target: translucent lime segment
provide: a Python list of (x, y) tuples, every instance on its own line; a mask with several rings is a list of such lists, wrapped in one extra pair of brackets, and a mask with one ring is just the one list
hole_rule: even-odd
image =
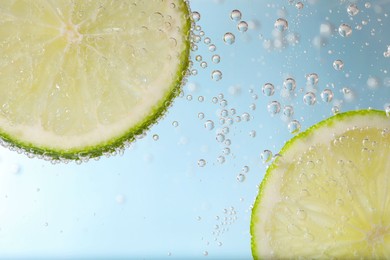
[(3, 137), (20, 146), (30, 146), (38, 149), (69, 153), (84, 152), (92, 147), (106, 147), (123, 139), (132, 139), (155, 121), (166, 109), (180, 86), (188, 65), (190, 20), (187, 3), (181, 0), (147, 1), (135, 1), (116, 0), (94, 1), (86, 0), (74, 1), (62, 0), (58, 1), (44, 0), (5, 0), (0, 2), (0, 46), (2, 50), (0, 58), (0, 131)]
[(358, 258), (390, 258), (390, 178), (388, 174), (390, 170), (390, 121), (382, 111), (357, 111), (339, 115), (318, 124), (289, 141), (281, 152), (282, 156), (271, 165), (261, 186), (252, 214), (251, 230), (253, 255), (257, 258), (273, 257), (278, 258), (300, 257), (309, 258)]

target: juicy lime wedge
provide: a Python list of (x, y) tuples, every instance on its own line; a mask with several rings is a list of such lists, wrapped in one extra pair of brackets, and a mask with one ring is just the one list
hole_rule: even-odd
[(273, 258), (280, 259), (291, 258), (314, 259), (348, 259), (357, 258), (372, 259), (390, 259), (390, 120), (383, 111), (369, 110), (343, 113), (321, 122), (298, 135), (288, 142), (281, 151), (281, 157), (277, 158), (269, 168), (263, 181), (253, 209), (251, 222), (252, 250), (254, 258)]
[(74, 159), (80, 156), (98, 156), (105, 152), (112, 152), (126, 141), (131, 141), (156, 121), (165, 111), (179, 91), (189, 63), (189, 35), (191, 24), (187, 3), (183, 0), (99, 0), (80, 0), (76, 1), (64, 0), (0, 0), (0, 134), (4, 141), (34, 154), (43, 154), (56, 158), (67, 158)]

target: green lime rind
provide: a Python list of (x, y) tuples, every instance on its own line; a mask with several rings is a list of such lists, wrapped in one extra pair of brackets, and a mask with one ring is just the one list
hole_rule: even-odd
[(186, 34), (186, 38), (185, 47), (181, 53), (180, 58), (181, 62), (177, 71), (177, 77), (172, 83), (167, 93), (151, 110), (148, 116), (125, 133), (95, 146), (87, 146), (80, 149), (78, 148), (62, 151), (46, 147), (39, 147), (34, 144), (20, 141), (4, 132), (0, 130), (0, 144), (13, 150), (20, 150), (33, 157), (41, 157), (53, 161), (72, 160), (77, 161), (79, 160), (99, 157), (103, 155), (111, 154), (123, 148), (128, 144), (134, 142), (137, 136), (140, 136), (148, 130), (167, 112), (169, 107), (173, 104), (174, 99), (179, 95), (181, 88), (186, 77), (190, 62), (190, 31), (192, 24), (188, 2), (183, 0), (178, 4), (185, 17), (186, 21), (182, 29)]
[[(358, 116), (371, 115), (382, 116), (385, 120), (389, 118), (386, 115), (385, 111), (379, 110), (369, 109), (371, 110), (359, 110), (344, 112), (328, 118), (310, 127), (304, 131), (296, 135), (288, 141), (284, 145), (279, 154), (282, 156), (294, 145), (296, 141), (304, 138), (310, 135), (318, 129), (323, 127), (335, 125), (333, 124), (340, 121), (344, 119), (353, 117), (354, 116)], [(257, 214), (258, 208), (262, 201), (264, 188), (267, 184), (267, 182), (271, 177), (273, 170), (278, 167), (277, 163), (280, 158), (276, 158), (274, 162), (269, 166), (261, 183), (259, 188), (259, 192), (257, 196), (254, 204), (252, 210), (250, 227), (251, 241), (251, 245), (252, 255), (254, 259), (261, 259), (255, 249), (257, 248), (256, 237), (254, 237), (256, 224), (253, 220), (257, 218)]]

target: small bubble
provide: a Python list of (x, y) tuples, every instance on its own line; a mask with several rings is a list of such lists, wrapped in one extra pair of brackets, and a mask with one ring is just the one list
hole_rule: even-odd
[(280, 112), (281, 106), (279, 102), (277, 101), (273, 101), (269, 103), (267, 107), (269, 112), (271, 115), (275, 115), (279, 113)]
[(208, 251), (204, 251), (203, 254), (204, 256), (208, 256)]
[(335, 115), (339, 113), (340, 112), (340, 108), (337, 106), (333, 106), (332, 109), (332, 113)]
[(218, 246), (222, 246), (224, 244), (222, 242), (218, 242), (217, 244)]
[(314, 73), (311, 73), (306, 76), (307, 84), (307, 85), (311, 86), (315, 86), (317, 85), (319, 81), (319, 77), (318, 74)]
[(256, 137), (256, 131), (255, 130), (252, 130), (249, 132), (249, 136), (253, 138)]
[(202, 56), (200, 55), (196, 55), (195, 60), (199, 62), (202, 61)]
[(230, 14), (230, 16), (231, 20), (236, 21), (237, 21), (241, 20), (242, 16), (241, 12), (239, 10), (235, 9), (236, 10), (232, 10)]
[(244, 121), (250, 121), (250, 115), (249, 114), (245, 112), (246, 113), (244, 113), (241, 115), (241, 119)]
[(390, 117), (390, 105), (389, 105), (385, 107), (385, 112), (387, 117)]
[(248, 30), (248, 26), (247, 22), (243, 21), (242, 21), (238, 23), (237, 27), (240, 32), (246, 32)]
[(303, 99), (305, 104), (308, 105), (314, 105), (316, 102), (316, 97), (314, 93), (312, 92), (308, 92), (304, 95)]
[(210, 44), (208, 48), (210, 52), (214, 52), (216, 50), (216, 46), (214, 44)]
[(286, 117), (292, 117), (294, 113), (294, 109), (293, 106), (289, 105), (285, 105), (287, 106), (284, 106), (283, 113)]
[(199, 102), (203, 102), (204, 101), (204, 97), (203, 96), (199, 96), (198, 99)]
[(180, 124), (176, 121), (173, 121), (172, 124), (172, 126), (176, 127)]
[(233, 33), (229, 32), (228, 32), (224, 34), (223, 39), (224, 42), (229, 45), (233, 44), (235, 41), (235, 35)]
[(299, 10), (303, 9), (304, 5), (302, 2), (297, 2), (296, 5), (295, 5), (298, 10)]
[(204, 39), (204, 43), (208, 45), (209, 44), (211, 43), (211, 39), (209, 37), (205, 37)]
[(244, 182), (246, 177), (245, 176), (245, 175), (241, 173), (239, 174), (238, 174), (236, 178), (238, 182)]
[(203, 68), (207, 68), (207, 62), (203, 61), (200, 63), (200, 67)]
[(202, 217), (201, 219), (201, 216), (197, 216), (196, 220), (197, 218), (197, 221), (201, 221)]
[(222, 72), (218, 70), (214, 70), (211, 75), (211, 77), (214, 81), (218, 81), (222, 79)]
[(222, 143), (225, 139), (225, 135), (221, 133), (218, 133), (216, 136), (216, 138), (217, 142)]
[(221, 164), (223, 164), (225, 161), (225, 157), (223, 156), (218, 156), (217, 158), (217, 162)]
[(204, 126), (207, 130), (211, 130), (214, 129), (214, 122), (211, 120), (207, 120), (204, 125)]
[(365, 8), (369, 9), (370, 7), (371, 9), (371, 3), (367, 2), (365, 4)]
[(281, 32), (283, 32), (288, 29), (288, 24), (287, 20), (286, 20), (282, 18), (278, 18), (275, 23), (274, 26), (275, 29)]
[(200, 112), (198, 114), (198, 118), (202, 120), (202, 118), (203, 120), (205, 116), (204, 113)]
[(203, 159), (199, 159), (197, 163), (199, 167), (204, 167), (206, 165), (206, 161)]
[(212, 62), (216, 64), (220, 62), (220, 56), (216, 54), (212, 56)]
[(354, 16), (358, 14), (359, 12), (359, 10), (356, 4), (350, 4), (347, 8), (347, 12), (350, 16)]
[(199, 12), (194, 11), (193, 13), (192, 11), (192, 18), (194, 22), (198, 22), (200, 20), (201, 16)]
[(294, 91), (296, 87), (296, 83), (295, 79), (291, 78), (286, 78), (288, 79), (285, 79), (283, 83), (283, 87), (290, 92), (293, 92)]
[(343, 37), (347, 37), (351, 36), (352, 32), (352, 29), (350, 25), (344, 23), (340, 25), (338, 30), (340, 35)]
[(222, 150), (222, 151), (224, 155), (229, 155), (231, 151), (230, 152), (230, 148), (226, 147)]
[(243, 174), (244, 173), (248, 173), (249, 171), (249, 166), (244, 166), (242, 169)]
[(155, 141), (159, 140), (159, 135), (158, 134), (154, 134), (153, 137), (154, 142)]
[(272, 96), (274, 94), (275, 90), (274, 85), (271, 83), (265, 83), (262, 88), (262, 91), (265, 96)]
[(273, 155), (271, 151), (269, 150), (264, 150), (260, 155), (262, 162), (265, 163), (269, 162), (272, 158)]
[(333, 67), (334, 69), (339, 71), (343, 69), (344, 66), (344, 62), (341, 60), (335, 60), (333, 63)]
[(321, 93), (321, 97), (323, 101), (328, 103), (332, 101), (333, 99), (333, 94), (332, 90), (328, 89), (324, 89)]
[(295, 134), (299, 132), (301, 128), (301, 126), (299, 122), (300, 121), (294, 120), (292, 120), (288, 125), (288, 129), (290, 133)]

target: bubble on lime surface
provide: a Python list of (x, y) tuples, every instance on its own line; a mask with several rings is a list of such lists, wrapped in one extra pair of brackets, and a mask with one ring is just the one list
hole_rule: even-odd
[(224, 34), (223, 39), (224, 43), (228, 45), (232, 45), (235, 41), (235, 35), (233, 33), (229, 32), (228, 32)]
[(194, 22), (198, 22), (200, 20), (201, 16), (199, 12), (195, 11), (193, 11), (192, 14), (192, 18)]
[(271, 115), (275, 115), (279, 113), (281, 109), (281, 106), (279, 102), (277, 101), (271, 101), (268, 105), (267, 107), (268, 111)]
[(282, 18), (279, 18), (275, 21), (274, 26), (274, 27), (277, 31), (282, 32), (286, 31), (288, 28), (288, 21), (286, 19)]
[(232, 10), (230, 14), (230, 16), (231, 20), (236, 21), (240, 21), (242, 17), (242, 14), (240, 10), (234, 9), (236, 10)]
[(341, 36), (344, 37), (350, 37), (352, 34), (352, 29), (350, 25), (343, 23), (339, 26), (339, 27), (338, 31)]
[(297, 120), (292, 120), (288, 125), (288, 129), (290, 133), (294, 134), (298, 134), (296, 133), (300, 132), (301, 126), (300, 122)]
[(333, 64), (333, 68), (336, 70), (342, 70), (344, 67), (344, 62), (341, 60), (338, 59), (334, 61)]
[(293, 92), (296, 88), (296, 82), (294, 78), (286, 78), (283, 83), (283, 87), (290, 92)]
[(271, 83), (265, 83), (262, 88), (262, 91), (265, 96), (272, 96), (275, 92), (275, 88), (273, 84)]
[(350, 4), (347, 8), (347, 12), (350, 16), (354, 16), (358, 14), (359, 13), (359, 9), (356, 4)]
[(333, 99), (333, 91), (329, 89), (324, 89), (321, 93), (321, 98), (323, 101), (328, 103), (332, 101)]
[(269, 150), (264, 150), (260, 155), (260, 157), (263, 163), (267, 163), (267, 162), (271, 161), (272, 157), (273, 157), (273, 153)]

